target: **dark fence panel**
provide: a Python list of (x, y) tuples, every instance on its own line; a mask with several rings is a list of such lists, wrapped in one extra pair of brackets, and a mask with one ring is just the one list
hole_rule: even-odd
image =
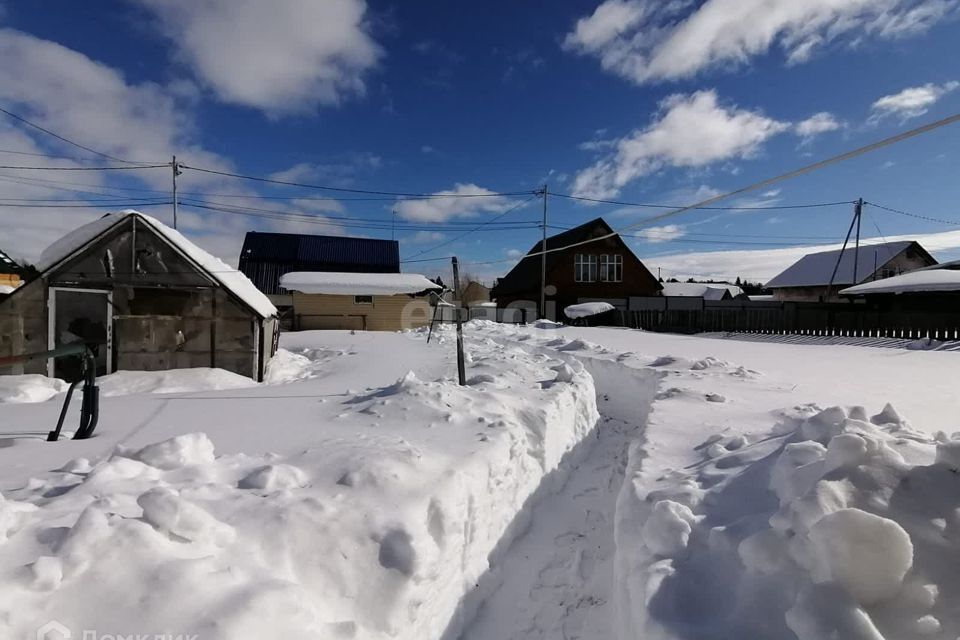
[(705, 301), (699, 298), (631, 297), (625, 313), (618, 315), (625, 326), (652, 331), (681, 333), (728, 332), (864, 337), (919, 338), (931, 337), (941, 340), (954, 340), (960, 338), (960, 298), (950, 298), (932, 306), (929, 300), (898, 299), (896, 306), (867, 303), (757, 302), (735, 300), (721, 301)]

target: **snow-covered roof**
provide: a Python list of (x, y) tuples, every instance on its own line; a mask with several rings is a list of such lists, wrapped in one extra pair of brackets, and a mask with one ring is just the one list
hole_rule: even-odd
[(951, 269), (924, 269), (905, 273), (897, 276), (858, 285), (841, 290), (841, 294), (846, 295), (921, 292), (943, 292), (960, 291), (960, 271)]
[(96, 220), (80, 227), (60, 238), (43, 251), (36, 267), (42, 272), (46, 271), (68, 258), (111, 228), (134, 216), (168, 241), (182, 253), (200, 266), (208, 276), (239, 298), (258, 314), (266, 318), (277, 314), (276, 308), (264, 294), (243, 274), (198, 246), (180, 233), (157, 220), (132, 209), (108, 214)]
[(591, 316), (611, 311), (615, 308), (612, 304), (605, 302), (587, 302), (568, 306), (564, 308), (564, 313), (568, 318), (575, 319)]
[(722, 299), (728, 290), (731, 296), (736, 296), (742, 294), (742, 289), (738, 286), (719, 283), (682, 283), (662, 282), (663, 289), (661, 293), (663, 296), (676, 297), (701, 297), (707, 300), (718, 300)]
[(420, 274), (408, 273), (356, 273), (334, 272), (290, 272), (281, 277), (280, 283), (282, 288), (308, 294), (359, 295), (390, 295), (419, 293), (428, 290), (438, 290), (443, 288)]
[[(858, 252), (848, 246), (843, 255), (833, 281), (835, 285), (853, 285), (854, 257), (857, 256), (857, 279), (861, 282), (872, 277), (875, 272), (915, 242), (911, 241), (897, 241), (893, 242), (865, 245), (861, 245)], [(834, 250), (808, 254), (789, 267), (766, 284), (768, 288), (824, 286), (829, 284), (841, 250)]]
[(0, 295), (8, 294), (14, 291), (15, 289), (16, 288), (8, 285), (0, 285)]

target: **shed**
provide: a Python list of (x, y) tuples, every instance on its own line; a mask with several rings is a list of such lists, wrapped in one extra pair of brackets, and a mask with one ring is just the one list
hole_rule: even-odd
[[(99, 376), (117, 370), (160, 370), (195, 367), (217, 367), (262, 380), (265, 364), (277, 348), (276, 308), (243, 274), (206, 252), (172, 228), (136, 211), (129, 210), (106, 215), (69, 233), (46, 249), (37, 264), (38, 275), (0, 302), (0, 355), (40, 352), (69, 342), (85, 341), (95, 353)], [(66, 360), (21, 364), (21, 373), (40, 373), (70, 379), (78, 374)]]
[(706, 300), (729, 300), (743, 295), (743, 290), (738, 286), (721, 283), (663, 282), (661, 295), (668, 297), (694, 297)]
[(274, 295), (287, 293), (279, 283), (282, 275), (292, 272), (383, 273), (400, 273), (399, 243), (393, 240), (332, 236), (280, 233), (268, 233), (252, 231), (246, 234), (239, 258), (238, 267), (263, 294)]
[(295, 325), (296, 329), (344, 329), (386, 331), (394, 331), (428, 325), (434, 312), (425, 294), (443, 288), (420, 274), (400, 273), (362, 273), (290, 272), (281, 277), (281, 287), (292, 291)]

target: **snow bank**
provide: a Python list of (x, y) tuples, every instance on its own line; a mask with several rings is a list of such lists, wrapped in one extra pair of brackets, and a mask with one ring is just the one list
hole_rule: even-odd
[(568, 306), (564, 308), (564, 313), (568, 318), (577, 319), (590, 316), (608, 312), (614, 310), (615, 307), (609, 303), (603, 302), (590, 302), (588, 303), (582, 303)]
[(696, 447), (704, 458), (695, 468), (673, 471), (656, 478), (644, 477), (641, 448), (633, 451), (624, 485), (618, 503), (619, 602), (621, 638), (753, 637), (813, 640), (832, 638), (875, 640), (917, 637), (931, 633), (953, 638), (960, 634), (960, 611), (954, 606), (960, 594), (960, 455), (960, 442), (941, 434), (939, 442), (914, 430), (889, 406), (869, 420), (861, 407), (814, 410), (805, 406), (783, 414), (774, 430), (753, 444), (727, 442), (719, 435)]
[(0, 375), (0, 403), (24, 403), (43, 402), (66, 390), (69, 385), (65, 381), (58, 379), (36, 374), (28, 374), (24, 375)]
[(223, 369), (199, 367), (195, 368), (160, 371), (120, 371), (98, 378), (101, 393), (104, 397), (148, 393), (181, 393), (256, 387), (257, 383), (247, 377)]
[[(470, 339), (472, 386), (459, 387), (452, 377), (452, 360), (443, 360), (448, 375), (435, 379), (413, 371), (394, 384), (325, 398), (322, 394), (271, 402), (278, 424), (264, 424), (259, 432), (286, 453), (226, 452), (203, 433), (186, 433), (138, 448), (121, 446), (100, 460), (76, 459), (56, 470), (28, 479), (0, 499), (0, 619), (9, 637), (33, 637), (38, 626), (53, 617), (70, 630), (97, 629), (100, 634), (169, 633), (196, 634), (205, 640), (296, 638), (412, 639), (455, 637), (474, 611), (462, 602), (491, 572), (490, 559), (523, 532), (534, 500), (581, 442), (588, 442), (598, 419), (593, 380), (575, 360), (530, 354)], [(201, 399), (191, 423), (214, 425), (230, 417), (205, 410)], [(430, 352), (449, 354), (449, 330), (440, 329), (443, 344), (431, 343)], [(388, 336), (378, 344), (423, 340), (418, 334)], [(128, 390), (137, 385), (121, 376), (115, 384)], [(300, 391), (307, 393), (317, 381), (303, 379)], [(158, 389), (154, 377), (137, 390)], [(252, 412), (261, 400), (255, 401), (237, 406)], [(297, 420), (295, 428), (283, 430), (283, 420)], [(364, 364), (348, 357), (345, 366)]]

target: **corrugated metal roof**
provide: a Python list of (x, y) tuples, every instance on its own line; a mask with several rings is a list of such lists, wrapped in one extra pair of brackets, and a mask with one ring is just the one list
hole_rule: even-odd
[[(818, 286), (828, 285), (841, 250), (836, 250), (808, 254), (767, 283), (767, 288)], [(912, 241), (898, 241), (879, 244), (861, 245), (858, 252), (857, 269), (857, 281), (862, 282), (871, 278), (876, 270), (880, 269), (901, 252), (916, 243)], [(834, 280), (835, 286), (856, 284), (853, 277), (855, 251), (850, 246), (844, 252)], [(917, 246), (921, 251), (923, 247)]]
[(251, 279), (263, 293), (273, 294), (283, 292), (279, 285), (280, 276), (293, 271), (371, 273), (399, 273), (399, 242), (388, 240), (335, 236), (257, 232), (251, 231), (246, 234), (239, 260), (239, 269)]

